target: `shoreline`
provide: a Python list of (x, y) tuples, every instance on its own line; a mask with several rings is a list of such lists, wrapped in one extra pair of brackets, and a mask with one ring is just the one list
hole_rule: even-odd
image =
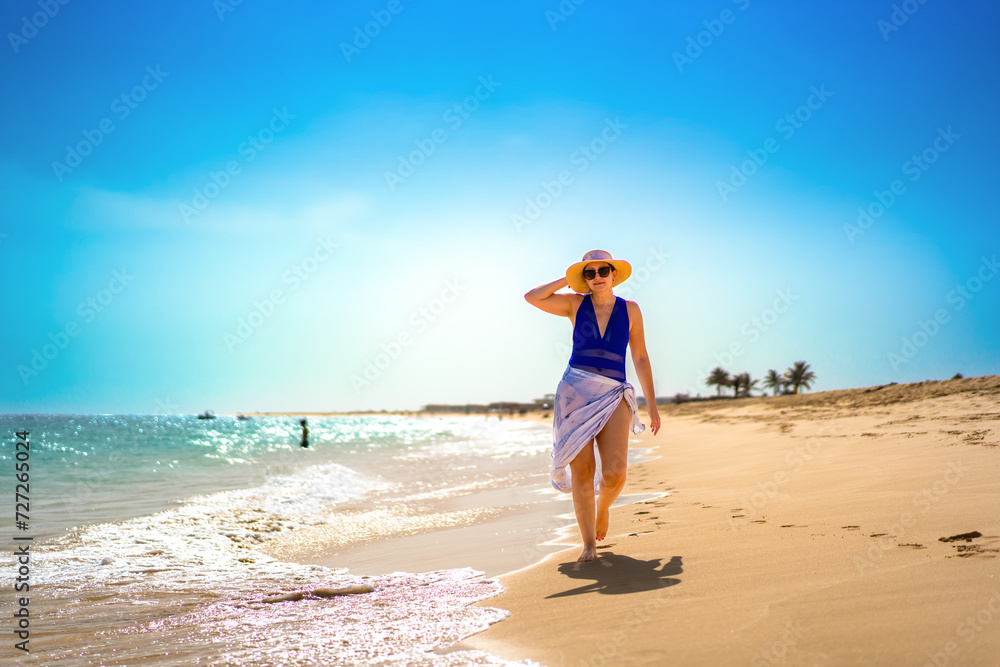
[[(572, 521), (572, 501), (538, 491), (538, 482), (530, 481), (508, 489), (486, 490), (424, 504), (418, 513), (407, 513), (404, 517), (391, 516), (380, 508), (343, 508), (329, 518), (326, 523), (280, 536), (257, 548), (267, 555), (286, 561), (332, 568), (346, 568), (354, 575), (375, 576), (400, 572), (418, 573), (449, 569), (471, 568), (484, 573), (482, 577), (490, 579), (530, 565), (562, 547), (550, 545), (554, 535)], [(347, 541), (339, 539), (344, 534), (363, 536)]]
[[(548, 428), (542, 428), (543, 450), (520, 451), (515, 447), (511, 454), (476, 466), (474, 475), (457, 487), (451, 475), (469, 473), (457, 460), (431, 471), (437, 491), (425, 493), (420, 490), (428, 479), (408, 477), (397, 470), (391, 480), (401, 489), (390, 498), (373, 501), (363, 498), (338, 506), (321, 524), (278, 536), (257, 548), (267, 555), (285, 561), (335, 568), (346, 568), (355, 575), (374, 576), (397, 572), (424, 572), (445, 569), (473, 568), (489, 579), (528, 565), (562, 547), (549, 544), (568, 523), (575, 525), (571, 500), (550, 487), (548, 466), (550, 443)], [(490, 416), (484, 428), (494, 431), (499, 443), (508, 437), (516, 440), (528, 425), (548, 426), (552, 422), (533, 414), (500, 421)], [(481, 415), (448, 415), (453, 419), (484, 421)], [(380, 475), (380, 469), (358, 468), (362, 474)], [(507, 436), (503, 435), (505, 424), (519, 424)]]
[[(249, 450), (254, 462), (235, 469), (262, 479), (225, 490), (204, 489), (171, 507), (67, 529), (58, 539), (32, 542), (33, 583), (48, 592), (37, 601), (32, 648), (53, 662), (83, 655), (99, 662), (126, 658), (149, 665), (198, 662), (262, 664), (389, 660), (431, 646), (444, 647), (507, 616), (505, 610), (474, 608), (469, 603), (496, 595), (500, 583), (482, 577), (464, 562), (481, 541), (467, 539), (468, 530), (498, 530), (488, 509), (523, 500), (517, 490), (539, 486), (535, 477), (549, 445), (547, 428), (523, 422), (465, 419), (363, 424), (331, 420), (318, 430), (327, 444), (308, 451), (271, 447), (283, 442), (278, 419), (259, 420), (258, 429), (272, 437)], [(217, 483), (220, 470), (231, 470), (226, 461), (202, 467), (201, 449), (189, 458), (190, 441), (204, 435), (199, 423), (165, 436), (154, 428), (156, 417), (135, 417), (125, 424), (109, 419), (105, 429), (61, 438), (62, 431), (76, 432), (70, 420), (46, 418), (36, 431), (54, 433), (49, 447), (36, 449), (34, 463), (59, 457), (61, 450), (79, 451), (97, 463), (81, 475), (102, 481), (101, 470), (120, 470), (134, 453), (136, 470), (156, 457), (194, 462), (181, 476), (197, 487), (189, 471), (205, 467), (200, 481)], [(330, 524), (338, 531), (346, 524), (355, 530), (333, 535), (340, 544), (356, 542), (358, 565), (334, 554), (329, 570), (281, 553), (269, 558), (268, 549), (286, 538), (305, 539)], [(550, 515), (549, 497), (533, 497), (510, 515), (532, 549), (537, 541), (538, 507)], [(378, 538), (412, 532), (418, 535), (401, 537), (407, 562), (374, 575), (372, 550), (402, 543)], [(464, 543), (467, 552), (451, 554), (457, 562), (441, 563), (446, 551), (431, 543), (421, 555), (407, 541), (439, 537), (447, 544)], [(76, 505), (89, 505), (94, 486), (76, 487), (70, 478), (66, 485)], [(224, 454), (241, 428), (233, 425), (213, 432)], [(485, 567), (494, 575), (521, 565), (526, 557), (516, 552), (517, 561), (503, 560)], [(288, 640), (263, 644), (242, 641), (257, 630)], [(80, 443), (101, 442), (111, 434), (102, 459)], [(115, 504), (124, 510), (133, 504), (134, 493), (123, 493)], [(157, 488), (175, 489), (171, 476), (159, 476)], [(355, 587), (367, 595), (327, 594)], [(437, 532), (440, 527), (469, 525), (467, 529)], [(442, 664), (447, 661), (428, 654), (426, 664)], [(148, 475), (132, 475), (152, 489)], [(121, 489), (121, 476), (108, 488)], [(88, 630), (102, 627), (96, 640)]]
[[(670, 496), (612, 509), (610, 532), (593, 563), (576, 563), (579, 536), (566, 535), (570, 545), (523, 569), (499, 576), (505, 591), (477, 604), (510, 610), (510, 616), (453, 648), (482, 650), (509, 660), (532, 659), (546, 665), (629, 664), (885, 664), (887, 660), (923, 665), (938, 653), (963, 664), (991, 664), (1000, 652), (1000, 517), (995, 509), (1000, 486), (1000, 375), (805, 394), (659, 406), (664, 425), (658, 436), (634, 435), (660, 458), (630, 466), (625, 493), (670, 491)], [(976, 630), (962, 621), (981, 612), (994, 620)], [(947, 541), (951, 536), (976, 534), (981, 536)]]
[[(442, 449), (414, 449), (387, 466), (377, 456), (347, 464), (393, 483), (391, 492), (344, 501), (327, 521), (273, 533), (273, 539), (245, 541), (251, 533), (271, 536), (273, 515), (236, 516), (219, 531), (198, 533), (204, 542), (227, 536), (280, 562), (235, 553), (255, 574), (255, 595), (371, 577), (401, 586), (349, 601), (377, 614), (397, 592), (421, 611), (429, 601), (424, 583), (436, 583), (445, 597), (450, 580), (479, 596), (453, 607), (466, 618), (492, 619), (461, 639), (447, 638), (437, 654), (477, 649), (506, 660), (533, 660), (550, 667), (566, 664), (843, 664), (928, 663), (934, 655), (982, 665), (1000, 652), (1000, 522), (1000, 375), (787, 396), (660, 405), (663, 431), (630, 436), (629, 481), (612, 511), (610, 532), (593, 563), (574, 562), (581, 548), (570, 496), (550, 489), (546, 452), (551, 419), (542, 411), (500, 419), (461, 415), (480, 435), (441, 440)], [(183, 639), (235, 612), (248, 590), (209, 568), (225, 587), (185, 584), (169, 600), (142, 588), (158, 618), (173, 618), (163, 636), (194, 655), (223, 649), (190, 645)], [(166, 567), (155, 549), (160, 531), (153, 531), (150, 542), (126, 540), (108, 563), (82, 552), (80, 564), (111, 580), (121, 575), (140, 588), (144, 575), (184, 580), (185, 567)], [(45, 625), (56, 608), (85, 624), (109, 604), (125, 611), (135, 600), (97, 582), (89, 597), (74, 598), (70, 592), (41, 604), (40, 633), (69, 651), (86, 637)], [(263, 607), (253, 612), (274, 629), (298, 632), (306, 622), (322, 636), (337, 608), (307, 600), (289, 607)], [(133, 623), (125, 615), (97, 651), (145, 651), (127, 638)], [(347, 569), (317, 577), (310, 565)], [(469, 444), (487, 441), (493, 444), (478, 451)], [(175, 557), (189, 559), (190, 544)]]
[[(1000, 579), (986, 574), (1000, 552), (1000, 524), (973, 501), (963, 506), (957, 489), (932, 509), (945, 513), (934, 522), (921, 515), (921, 532), (891, 533), (912, 493), (933, 486), (948, 470), (947, 454), (933, 433), (958, 441), (948, 446), (970, 446), (964, 439), (988, 427), (999, 444), (1000, 414), (985, 413), (1000, 400), (1000, 375), (788, 395), (658, 404), (664, 425), (658, 436), (630, 434), (630, 449), (646, 448), (650, 459), (631, 463), (623, 497), (612, 509), (611, 531), (595, 563), (575, 564), (580, 544), (569, 494), (563, 498), (565, 512), (524, 513), (520, 527), (530, 531), (531, 521), (542, 521), (548, 540), (538, 532), (518, 545), (534, 557), (511, 568), (511, 560), (483, 554), (478, 535), (489, 532), (493, 520), (377, 540), (306, 562), (382, 572), (472, 567), (501, 582), (504, 591), (475, 605), (509, 610), (508, 618), (451, 646), (447, 651), (481, 650), (508, 660), (530, 659), (546, 665), (593, 664), (610, 653), (617, 664), (659, 664), (663, 659), (710, 664), (767, 660), (780, 652), (784, 664), (869, 664), (893, 654), (922, 665), (928, 651), (947, 646), (962, 615), (978, 611), (977, 594), (986, 584), (1000, 589)], [(998, 447), (971, 447), (961, 463), (975, 459), (981, 471), (964, 476), (1000, 496)], [(959, 438), (954, 428), (911, 430), (926, 421), (948, 422), (970, 416), (979, 420)], [(977, 633), (978, 643), (959, 647), (965, 657), (983, 658), (1000, 645)], [(879, 652), (886, 639), (870, 628), (888, 628), (884, 614), (910, 605), (915, 611), (891, 618), (889, 653)], [(939, 538), (974, 530), (985, 536), (973, 545), (938, 543)], [(939, 582), (923, 591), (908, 579), (910, 566)], [(811, 571), (808, 557), (819, 543), (830, 552), (820, 557), (825, 574)], [(551, 424), (551, 410), (504, 417)], [(827, 605), (832, 591), (841, 596), (830, 613), (814, 610), (815, 595)], [(846, 652), (840, 645), (844, 636), (862, 636), (861, 646)], [(939, 561), (962, 564), (964, 571), (938, 573)], [(866, 450), (883, 438), (893, 446), (875, 453)], [(865, 478), (873, 470), (889, 476), (888, 481)], [(909, 563), (914, 556), (929, 555), (932, 563)], [(919, 618), (934, 618), (945, 624), (932, 627)], [(580, 608), (593, 620), (579, 623)], [(548, 488), (547, 467), (538, 483)], [(948, 599), (942, 612), (934, 596)], [(832, 507), (819, 494), (836, 496)], [(906, 465), (916, 454), (921, 463)]]
[[(565, 550), (578, 536), (571, 495), (551, 488), (547, 452), (516, 486), (473, 491), (469, 494), (429, 501), (423, 504), (420, 515), (409, 515), (404, 523), (386, 527), (380, 523), (386, 518), (363, 502), (350, 503), (339, 508), (324, 525), (298, 530), (293, 534), (281, 535), (258, 548), (269, 556), (302, 564), (346, 568), (354, 574), (375, 576), (399, 571), (416, 572), (470, 567), (484, 573), (483, 578), (494, 578), (530, 567), (554, 554)], [(649, 447), (630, 434), (629, 467), (656, 456)], [(551, 410), (540, 410), (502, 420), (537, 423), (552, 428)], [(615, 501), (615, 507), (647, 500), (651, 493), (628, 490)], [(358, 535), (367, 530), (372, 536), (347, 542), (337, 539), (342, 533)]]

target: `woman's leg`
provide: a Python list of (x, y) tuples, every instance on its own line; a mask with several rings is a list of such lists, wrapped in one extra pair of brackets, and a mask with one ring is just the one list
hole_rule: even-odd
[(584, 546), (583, 554), (578, 558), (578, 562), (590, 561), (596, 559), (595, 504), (594, 484), (595, 464), (593, 441), (587, 443), (570, 463), (573, 501), (577, 520)]
[(606, 537), (609, 526), (609, 509), (623, 489), (626, 478), (629, 427), (631, 416), (626, 400), (622, 398), (618, 406), (597, 436), (597, 446), (601, 461), (602, 475), (599, 495), (597, 499), (595, 534), (596, 540), (602, 540)]

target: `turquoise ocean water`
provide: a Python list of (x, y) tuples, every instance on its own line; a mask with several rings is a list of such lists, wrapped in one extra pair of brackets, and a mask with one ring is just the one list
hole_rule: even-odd
[[(198, 419), (193, 416), (3, 415), (0, 424), (5, 443), (0, 460), (0, 482), (10, 488), (10, 509), (0, 514), (0, 529), (9, 545), (14, 535), (32, 536), (33, 642), (26, 664), (113, 664), (130, 661), (152, 664), (510, 664), (482, 653), (446, 651), (449, 645), (507, 615), (501, 610), (468, 605), (496, 594), (500, 585), (470, 568), (361, 577), (343, 569), (287, 562), (266, 556), (256, 547), (276, 537), (322, 526), (351, 511), (411, 515), (429, 502), (526, 484), (541, 491), (546, 486), (551, 427), (539, 423), (491, 418), (309, 417), (310, 448), (301, 449), (298, 417), (270, 417)], [(14, 443), (18, 430), (30, 433), (30, 517), (26, 531), (13, 523)], [(372, 588), (369, 594), (322, 599), (309, 594), (310, 590), (358, 584)], [(261, 602), (268, 594), (305, 591), (305, 599), (274, 604)], [(12, 606), (6, 599), (0, 605), (6, 616)]]

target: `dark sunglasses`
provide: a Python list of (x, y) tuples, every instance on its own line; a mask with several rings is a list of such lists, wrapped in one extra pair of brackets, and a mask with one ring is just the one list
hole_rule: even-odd
[(598, 274), (602, 277), (607, 277), (612, 269), (611, 265), (606, 265), (596, 270), (592, 269), (586, 269), (583, 271), (583, 275), (586, 280), (593, 280)]

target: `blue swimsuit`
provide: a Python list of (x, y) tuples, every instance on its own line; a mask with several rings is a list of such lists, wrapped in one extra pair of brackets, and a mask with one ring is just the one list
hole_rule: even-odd
[(573, 332), (573, 348), (569, 366), (624, 382), (626, 378), (625, 369), (625, 354), (629, 336), (629, 319), (625, 299), (617, 297), (603, 337), (601, 337), (590, 294), (585, 294), (577, 312)]

